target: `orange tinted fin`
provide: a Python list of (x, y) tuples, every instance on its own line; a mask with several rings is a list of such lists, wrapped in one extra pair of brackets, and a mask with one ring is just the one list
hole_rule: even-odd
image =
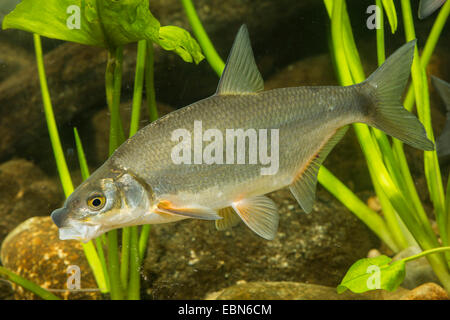
[(237, 225), (240, 221), (240, 219), (232, 207), (226, 207), (224, 208), (219, 210), (218, 214), (223, 218), (215, 221), (215, 225), (217, 230), (221, 231), (232, 228), (233, 227)]
[(177, 215), (193, 218), (205, 220), (216, 220), (221, 218), (216, 211), (210, 208), (199, 206), (191, 206), (187, 207), (179, 208), (174, 207), (170, 201), (162, 201), (158, 203), (158, 204), (155, 210), (156, 213), (161, 213)]
[(306, 213), (311, 213), (315, 197), (315, 193), (317, 181), (318, 170), (329, 153), (332, 149), (342, 138), (345, 134), (349, 126), (339, 128), (336, 132), (323, 146), (317, 155), (311, 159), (309, 163), (298, 172), (289, 188), (299, 204)]
[(271, 199), (265, 196), (255, 196), (257, 197), (248, 198), (232, 204), (232, 207), (239, 216), (250, 229), (260, 236), (268, 240), (271, 240), (275, 238), (279, 222), (279, 217), (276, 205)]

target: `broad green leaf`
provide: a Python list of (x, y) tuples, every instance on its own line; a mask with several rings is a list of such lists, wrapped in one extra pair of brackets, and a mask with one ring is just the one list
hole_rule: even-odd
[(15, 28), (52, 38), (89, 45), (105, 47), (111, 50), (122, 45), (144, 39), (158, 42), (160, 24), (150, 13), (148, 0), (125, 0), (121, 1), (109, 0), (48, 0), (44, 3), (39, 0), (24, 0), (12, 12), (5, 17), (3, 24), (3, 29)]
[(154, 18), (149, 9), (149, 0), (97, 0), (99, 11), (99, 17), (108, 38), (112, 42), (115, 47), (140, 40), (148, 40), (158, 42), (160, 25), (158, 20)]
[(159, 33), (159, 40), (158, 42), (161, 47), (166, 50), (173, 51), (179, 55), (184, 61), (189, 62), (193, 62), (193, 60), (197, 64), (204, 59), (201, 49), (199, 45), (195, 39), (191, 37), (190, 33), (183, 29), (175, 26), (165, 26), (160, 28)]
[(92, 5), (88, 0), (85, 6), (83, 0), (46, 0), (45, 3), (39, 0), (23, 0), (15, 9), (4, 18), (3, 25), (3, 29), (7, 29), (14, 28), (38, 34), (47, 37), (89, 45), (105, 47), (107, 46), (102, 29)]
[(382, 289), (390, 291), (394, 291), (403, 282), (405, 275), (405, 262), (401, 260), (391, 263), (392, 259), (386, 256), (382, 255), (377, 257), (362, 259), (353, 264), (345, 276), (341, 283), (337, 288), (337, 292), (341, 293), (348, 289), (356, 293), (361, 293), (371, 290)]
[(398, 23), (397, 19), (397, 15), (395, 7), (394, 2), (393, 0), (382, 0), (382, 3), (391, 28), (391, 32), (394, 34), (396, 32)]
[(3, 25), (4, 29), (14, 28), (38, 34), (47, 37), (89, 45), (104, 47), (113, 52), (117, 47), (141, 40), (146, 40), (158, 43), (166, 50), (173, 51), (185, 61), (199, 63), (204, 57), (197, 42), (186, 30), (173, 26), (160, 27), (159, 21), (153, 17), (149, 9), (149, 0), (47, 0), (44, 5), (41, 0), (23, 0), (13, 11), (4, 18)]

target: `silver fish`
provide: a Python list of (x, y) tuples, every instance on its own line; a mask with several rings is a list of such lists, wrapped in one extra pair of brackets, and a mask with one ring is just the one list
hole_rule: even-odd
[(431, 15), (433, 13), (438, 9), (444, 4), (446, 0), (421, 0), (419, 4), (419, 8), (418, 13), (419, 19), (424, 19)]
[[(365, 123), (420, 149), (433, 150), (435, 145), (426, 137), (424, 128), (417, 118), (402, 107), (401, 96), (408, 80), (414, 53), (415, 40), (400, 48), (363, 83), (346, 87), (331, 86), (321, 87), (294, 87), (263, 91), (263, 81), (255, 63), (247, 29), (244, 24), (238, 32), (216, 93), (212, 96), (171, 113), (146, 126), (120, 146), (108, 160), (70, 195), (63, 207), (52, 212), (52, 219), (60, 229), (60, 239), (78, 239), (86, 241), (112, 229), (132, 225), (165, 223), (190, 218), (215, 220), (217, 229), (229, 228), (241, 220), (252, 230), (265, 239), (273, 239), (277, 231), (279, 218), (276, 204), (264, 194), (288, 186), (305, 212), (311, 212), (314, 201), (318, 169), (328, 154), (343, 136), (349, 124), (357, 122)], [(216, 136), (202, 139), (217, 146), (221, 134), (228, 133), (227, 129), (240, 129), (245, 132), (271, 133), (271, 143), (261, 147), (259, 156), (279, 153), (277, 171), (270, 174), (261, 173), (268, 167), (267, 162), (251, 163), (250, 159), (255, 155), (249, 150), (244, 156), (237, 154), (239, 142), (227, 144), (227, 148), (210, 154), (224, 159), (231, 153), (230, 161), (240, 157), (245, 160), (243, 164), (228, 163), (202, 163), (198, 157), (198, 142), (173, 135), (180, 129), (196, 134), (206, 134), (206, 129), (215, 129)], [(174, 147), (187, 153), (194, 163), (176, 164), (173, 158)], [(250, 146), (250, 133), (243, 145)], [(195, 126), (201, 121), (202, 128)]]
[(446, 157), (450, 155), (450, 84), (436, 77), (432, 76), (432, 81), (433, 85), (437, 90), (443, 101), (446, 106), (447, 113), (446, 116), (447, 118), (442, 133), (437, 140), (437, 150), (439, 157)]

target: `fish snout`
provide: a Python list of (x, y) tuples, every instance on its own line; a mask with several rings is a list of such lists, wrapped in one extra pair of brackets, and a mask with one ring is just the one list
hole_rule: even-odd
[(57, 227), (59, 228), (63, 227), (66, 221), (68, 214), (66, 209), (64, 208), (60, 208), (55, 210), (54, 210), (51, 215), (51, 218)]

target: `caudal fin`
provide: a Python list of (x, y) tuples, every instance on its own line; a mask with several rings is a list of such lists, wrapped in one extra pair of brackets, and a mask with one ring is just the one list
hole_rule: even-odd
[(416, 116), (404, 109), (401, 101), (403, 92), (408, 80), (414, 55), (414, 50), (416, 39), (407, 43), (401, 47), (388, 58), (383, 65), (378, 68), (365, 82), (369, 86), (374, 103), (372, 107), (376, 110), (371, 110), (370, 115), (371, 119), (369, 121), (371, 125), (404, 142), (419, 149), (426, 150), (434, 150), (434, 144), (428, 139), (424, 128)]

